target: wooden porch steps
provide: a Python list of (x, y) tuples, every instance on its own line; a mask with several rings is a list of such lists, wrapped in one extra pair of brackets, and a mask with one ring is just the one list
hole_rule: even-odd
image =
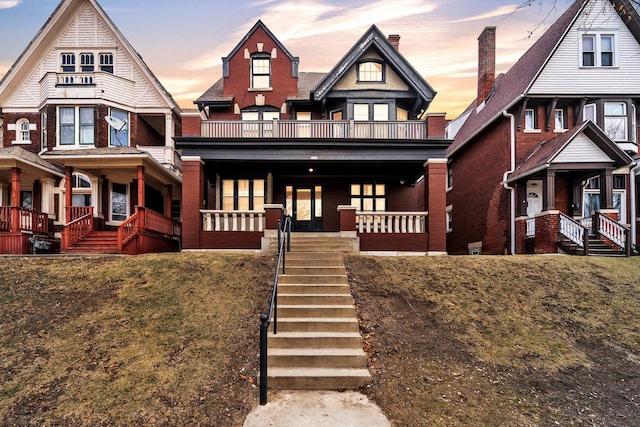
[(105, 254), (113, 254), (118, 253), (118, 235), (117, 231), (94, 231), (81, 239), (64, 252), (69, 253)]
[[(371, 382), (371, 376), (367, 368), (367, 358), (362, 346), (362, 340), (342, 256), (350, 251), (351, 242), (325, 242), (326, 236), (321, 239), (303, 236), (292, 239), (291, 252), (286, 253), (286, 274), (279, 275), (278, 302), (278, 333), (274, 335), (272, 322), (268, 340), (268, 387), (280, 389), (312, 389), (335, 390), (356, 388)], [(340, 239), (337, 235), (328, 239)]]

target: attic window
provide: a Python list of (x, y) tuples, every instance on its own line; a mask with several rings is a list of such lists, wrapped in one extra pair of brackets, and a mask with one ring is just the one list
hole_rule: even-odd
[(365, 60), (367, 61), (360, 62), (357, 66), (358, 82), (384, 82), (385, 76), (385, 66), (383, 62), (372, 60)]
[(75, 54), (71, 53), (62, 53), (61, 56), (61, 68), (62, 72), (68, 73), (72, 73), (76, 71), (75, 66)]
[(269, 54), (261, 53), (251, 55), (251, 89), (265, 89), (271, 87), (271, 59)]
[(610, 34), (583, 34), (581, 40), (581, 61), (580, 65), (583, 67), (615, 67), (617, 62), (616, 47), (616, 43), (614, 35)]
[(100, 61), (100, 70), (104, 72), (113, 73), (114, 71), (114, 61), (113, 54), (111, 53), (100, 53), (99, 57)]

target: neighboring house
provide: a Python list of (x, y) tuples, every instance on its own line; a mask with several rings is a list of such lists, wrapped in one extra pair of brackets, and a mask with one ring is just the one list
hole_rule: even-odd
[[(180, 158), (174, 147), (174, 136), (181, 133), (181, 110), (95, 0), (63, 0), (25, 50), (0, 82), (0, 110), (4, 122), (2, 147), (0, 151), (0, 253), (24, 253), (32, 249), (28, 237), (51, 242), (54, 234), (62, 238), (62, 250), (134, 253), (179, 249), (180, 224), (174, 220), (179, 219), (182, 180)], [(86, 245), (92, 235), (96, 245)]]
[(219, 248), (259, 249), (265, 232), (275, 228), (275, 221), (286, 213), (292, 217), (294, 232), (339, 232), (359, 238), (359, 250), (431, 253), (445, 253), (445, 189), (446, 167), (445, 150), (451, 142), (444, 138), (445, 114), (426, 114), (435, 92), (399, 52), (399, 35), (385, 37), (376, 26), (371, 26), (329, 73), (299, 73), (299, 58), (292, 55), (260, 20), (223, 60), (222, 77), (195, 102), (201, 114), (183, 114), (184, 133), (176, 142), (183, 155), (183, 196), (184, 248), (196, 249)]
[(495, 27), (486, 27), (479, 39), (478, 97), (460, 119), (455, 123), (455, 142), (448, 148), (448, 251), (452, 254), (554, 253), (559, 252), (584, 253), (585, 247), (593, 249), (602, 245), (629, 253), (637, 238), (637, 178), (633, 170), (638, 150), (638, 104), (640, 100), (640, 27), (637, 13), (628, 1), (586, 0), (574, 2), (506, 74), (495, 77)]

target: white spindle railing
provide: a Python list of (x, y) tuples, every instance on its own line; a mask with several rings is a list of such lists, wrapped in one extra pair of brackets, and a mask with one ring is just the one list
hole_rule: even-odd
[(201, 136), (209, 138), (309, 138), (334, 139), (361, 138), (372, 139), (407, 139), (414, 140), (427, 138), (427, 132), (426, 121), (401, 121), (387, 122), (315, 120), (305, 121), (283, 120), (251, 121), (234, 120), (236, 121), (202, 121), (201, 126)]
[(426, 229), (426, 225), (427, 212), (356, 212), (356, 228), (359, 233), (398, 233), (402, 234), (419, 233), (424, 233)]
[(564, 214), (560, 214), (560, 228), (559, 232), (573, 242), (579, 246), (584, 248), (584, 239), (586, 228), (579, 223)]
[(593, 218), (590, 216), (582, 218), (581, 217), (578, 221), (581, 225), (591, 232), (593, 229)]
[(527, 238), (531, 237), (535, 237), (536, 230), (535, 225), (535, 218), (528, 218), (526, 221), (526, 236)]
[(605, 237), (618, 246), (623, 249), (626, 248), (626, 236), (627, 232), (626, 228), (621, 225), (615, 221), (602, 214), (598, 214), (598, 231), (601, 235)]
[(247, 232), (260, 232), (264, 231), (264, 225), (265, 211), (237, 211), (215, 210), (201, 210), (203, 225), (203, 231), (210, 231), (219, 232), (224, 231)]

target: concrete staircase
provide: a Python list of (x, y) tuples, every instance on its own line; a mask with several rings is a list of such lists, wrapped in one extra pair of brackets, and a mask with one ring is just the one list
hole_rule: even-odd
[(291, 251), (286, 254), (286, 274), (279, 275), (277, 334), (273, 335), (273, 323), (268, 339), (268, 384), (270, 388), (287, 389), (314, 389), (333, 390), (357, 388), (371, 382), (371, 376), (367, 368), (367, 357), (362, 348), (362, 342), (342, 255), (354, 251), (354, 241), (333, 235), (292, 234)]

